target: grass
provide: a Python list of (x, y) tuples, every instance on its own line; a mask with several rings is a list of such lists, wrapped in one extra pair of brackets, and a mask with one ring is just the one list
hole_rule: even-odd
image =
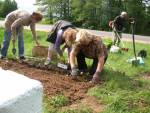
[(145, 73), (150, 72), (150, 57), (149, 59), (150, 53), (149, 54), (150, 49), (150, 45), (141, 44), (137, 43), (136, 46), (136, 50), (139, 51), (142, 49), (147, 50), (148, 54), (147, 58), (144, 59), (145, 63), (144, 65), (140, 65), (136, 67), (135, 67), (125, 61), (128, 59), (133, 57), (133, 53), (132, 44), (128, 42), (129, 43), (125, 43), (126, 47), (130, 48), (129, 49), (129, 52), (115, 53), (110, 53), (109, 56), (108, 60), (106, 63), (105, 67), (101, 76), (101, 80), (105, 82), (104, 83), (89, 90), (88, 93), (89, 95), (94, 96), (99, 100), (106, 105), (106, 107), (102, 113), (149, 113), (150, 111), (150, 91), (149, 93), (150, 87), (150, 80), (146, 80), (142, 77), (143, 73)]
[[(132, 43), (128, 42), (125, 42), (125, 46), (129, 48), (129, 52), (114, 53), (110, 53), (100, 78), (103, 83), (92, 88), (88, 91), (88, 95), (94, 96), (98, 99), (97, 100), (102, 102), (105, 106), (103, 113), (150, 113), (150, 80), (142, 78), (142, 74), (150, 72), (150, 45), (143, 44), (139, 43), (136, 43), (136, 50), (137, 52), (143, 49), (147, 51), (147, 58), (144, 59), (145, 64), (135, 67), (131, 65), (132, 64), (126, 62), (127, 60), (128, 59), (133, 57), (134, 55), (133, 54)], [(43, 113), (92, 113), (91, 109), (87, 107), (83, 108), (83, 107), (74, 110), (70, 109), (62, 110), (62, 106), (64, 106), (68, 104), (69, 99), (62, 95), (57, 95), (51, 98), (47, 98), (45, 97), (44, 105), (44, 109)], [(31, 50), (35, 43), (32, 38), (31, 33), (31, 32), (27, 30), (26, 29), (24, 34), (25, 44), (25, 55), (30, 56), (31, 56)], [(44, 32), (38, 32), (38, 38), (41, 44), (44, 45), (48, 45), (48, 43), (44, 40), (46, 40), (47, 34)], [(1, 27), (0, 32), (0, 42), (2, 42), (3, 38), (3, 30)], [(8, 52), (8, 56), (11, 57), (13, 56), (11, 52), (12, 45), (11, 45)], [(92, 61), (88, 59), (88, 64), (91, 65)]]
[(44, 109), (43, 113), (92, 113), (92, 110), (87, 107), (83, 107), (78, 109), (68, 109), (70, 108), (66, 109), (62, 109), (62, 107), (68, 105), (69, 101), (69, 99), (63, 95), (55, 95), (57, 96), (49, 97), (45, 97), (44, 102)]

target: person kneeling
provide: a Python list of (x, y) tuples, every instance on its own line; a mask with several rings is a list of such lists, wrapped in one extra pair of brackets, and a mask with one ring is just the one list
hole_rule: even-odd
[[(85, 30), (81, 30), (77, 33), (75, 43), (73, 44), (72, 49), (70, 53), (70, 58), (71, 72), (71, 76), (72, 74), (73, 78), (76, 78), (77, 75), (79, 75), (79, 70), (82, 71), (87, 70), (87, 66), (85, 61), (85, 57), (88, 58), (93, 59), (93, 63), (91, 68), (90, 70), (90, 74), (93, 75), (92, 82), (94, 83), (98, 83), (100, 75), (106, 60), (108, 55), (107, 47), (102, 43), (102, 40), (100, 36), (97, 36), (89, 33), (89, 32)], [(77, 57), (78, 68), (75, 64), (75, 57)]]

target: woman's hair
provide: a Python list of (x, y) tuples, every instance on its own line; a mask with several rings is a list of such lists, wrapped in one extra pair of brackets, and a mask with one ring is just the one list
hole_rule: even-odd
[(63, 34), (63, 37), (67, 45), (70, 46), (73, 44), (76, 38), (76, 35), (78, 31), (77, 29), (69, 28), (65, 30)]
[(124, 17), (128, 16), (127, 15), (127, 12), (123, 11), (122, 13), (121, 11), (121, 16)]
[(32, 14), (32, 18), (33, 18), (38, 21), (41, 21), (43, 17), (42, 14), (41, 14), (37, 12), (33, 12)]
[(77, 33), (75, 42), (83, 43), (84, 41), (84, 44), (87, 44), (92, 40), (93, 36), (91, 33), (86, 30), (79, 30), (79, 32)]

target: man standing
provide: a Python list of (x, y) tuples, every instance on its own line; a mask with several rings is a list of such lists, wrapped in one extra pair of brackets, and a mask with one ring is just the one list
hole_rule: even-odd
[(122, 12), (121, 15), (117, 16), (113, 21), (112, 27), (113, 31), (114, 41), (113, 40), (113, 45), (115, 45), (119, 46), (120, 42), (121, 42), (122, 34), (124, 27), (125, 20), (127, 19), (127, 12)]
[(11, 37), (12, 35), (12, 40), (13, 44), (15, 44), (16, 38), (17, 37), (18, 37), (18, 41), (19, 57), (21, 59), (25, 59), (24, 54), (24, 46), (23, 31), (23, 27), (26, 26), (30, 26), (30, 28), (32, 32), (33, 38), (35, 41), (37, 45), (39, 45), (39, 41), (38, 43), (35, 29), (35, 23), (39, 22), (40, 21), (41, 21), (43, 16), (41, 14), (34, 12), (31, 14), (26, 11), (22, 10), (16, 10), (12, 12), (7, 15), (5, 19), (5, 26), (4, 37), (3, 44), (1, 50), (1, 56), (0, 58), (2, 59), (6, 58), (7, 54), (7, 51), (10, 43)]

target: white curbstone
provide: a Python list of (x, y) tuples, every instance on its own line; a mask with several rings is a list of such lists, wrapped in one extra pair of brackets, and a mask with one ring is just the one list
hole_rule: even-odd
[(40, 82), (36, 80), (31, 79), (27, 77), (9, 70), (4, 70), (0, 68), (0, 113), (42, 113), (42, 106), (43, 92), (43, 88)]

